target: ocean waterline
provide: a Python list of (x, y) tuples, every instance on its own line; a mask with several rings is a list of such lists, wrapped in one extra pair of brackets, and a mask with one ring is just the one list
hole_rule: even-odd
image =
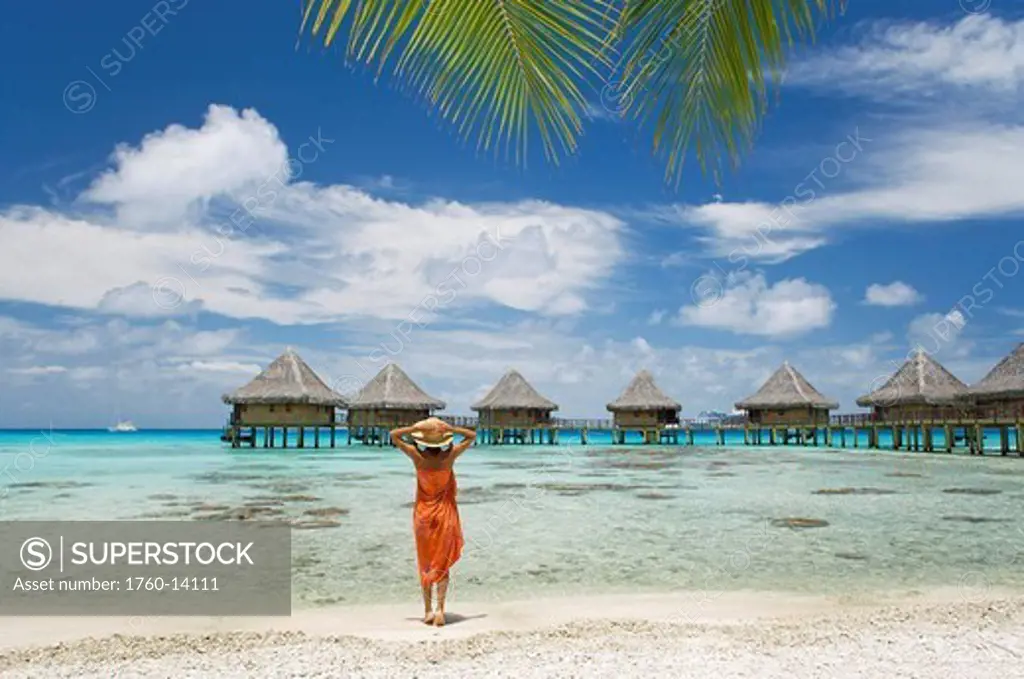
[[(1024, 588), (1024, 529), (1016, 518), (1024, 496), (1024, 461), (1016, 457), (980, 457), (802, 448), (571, 445), (475, 447), (456, 466), (466, 548), (453, 573), (453, 596), (468, 600), (667, 590), (753, 590), (835, 594), (950, 586)], [(294, 520), (308, 529), (293, 531), (293, 597), (296, 608), (335, 604), (403, 601), (418, 596), (411, 525), (415, 481), (411, 463), (395, 449), (356, 446), (300, 450), (229, 449), (213, 431), (135, 433), (14, 431), (0, 433), (0, 517), (4, 520), (226, 520)]]

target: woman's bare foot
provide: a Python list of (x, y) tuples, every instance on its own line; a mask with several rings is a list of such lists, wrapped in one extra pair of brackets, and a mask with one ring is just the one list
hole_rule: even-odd
[(425, 624), (429, 625), (433, 624), (435, 620), (435, 616), (432, 610), (428, 610), (425, 614), (423, 621)]
[(439, 611), (434, 616), (433, 623), (435, 627), (441, 627), (445, 625), (445, 617), (444, 613)]

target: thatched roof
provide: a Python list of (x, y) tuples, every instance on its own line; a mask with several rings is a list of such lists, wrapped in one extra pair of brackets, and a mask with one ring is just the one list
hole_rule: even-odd
[(612, 412), (621, 411), (682, 410), (682, 406), (664, 393), (656, 384), (652, 374), (646, 370), (641, 370), (634, 377), (617, 399), (607, 405), (607, 409)]
[(437, 410), (446, 408), (445, 402), (428, 395), (396, 364), (390, 362), (354, 396), (349, 405), (349, 409), (368, 409), (372, 408), (391, 409), (420, 409)]
[(329, 388), (298, 354), (289, 348), (248, 384), (229, 394), (225, 394), (221, 399), (228, 404), (301, 404), (345, 406), (346, 402), (343, 397)]
[(473, 411), (490, 410), (519, 409), (558, 410), (558, 405), (552, 401), (539, 394), (533, 386), (516, 370), (509, 370), (485, 396), (470, 407)]
[(838, 408), (838, 403), (824, 396), (808, 382), (809, 381), (786, 361), (764, 384), (756, 393), (734, 404), (736, 408), (745, 410), (760, 409), (779, 409), (797, 407), (809, 407), (826, 410)]
[(1000, 361), (982, 380), (968, 389), (970, 395), (988, 398), (999, 398), (1020, 397), (1024, 396), (1024, 343), (1020, 343), (1016, 349)]
[(857, 399), (857, 404), (864, 407), (874, 406), (885, 407), (897, 405), (923, 404), (928, 405), (943, 405), (950, 404), (967, 395), (967, 386), (923, 350), (919, 349), (915, 354), (904, 363), (895, 374), (878, 389)]

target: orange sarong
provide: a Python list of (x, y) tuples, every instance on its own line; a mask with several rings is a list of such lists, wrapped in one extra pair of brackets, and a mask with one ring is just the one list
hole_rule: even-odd
[(420, 579), (424, 586), (435, 583), (446, 578), (450, 568), (460, 557), (464, 543), (459, 515), (456, 503), (457, 486), (454, 472), (449, 469), (417, 469), (417, 489), (413, 515), (413, 522)]

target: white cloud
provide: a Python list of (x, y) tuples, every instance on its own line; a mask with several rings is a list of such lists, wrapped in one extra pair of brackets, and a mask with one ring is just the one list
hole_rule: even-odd
[[(53, 421), (55, 426), (74, 427), (105, 426), (118, 415), (134, 420), (142, 426), (213, 426), (223, 417), (219, 395), (242, 384), (283, 349), (246, 346), (244, 333), (235, 327), (206, 331), (176, 320), (135, 320), (65, 316), (44, 326), (8, 317), (0, 317), (0, 351), (12, 368), (4, 371), (5, 403), (27, 404), (17, 412), (0, 408), (0, 426), (26, 426)], [(298, 347), (314, 365), (319, 365), (319, 353)], [(58, 413), (52, 409), (55, 397), (62, 403)]]
[(100, 380), (104, 380), (110, 377), (111, 372), (108, 368), (101, 366), (83, 366), (74, 368), (68, 371), (69, 378), (76, 382), (92, 382)]
[(9, 368), (7, 372), (18, 375), (37, 376), (59, 374), (66, 373), (68, 368), (58, 365), (45, 365), (41, 366), (33, 366), (21, 368)]
[(659, 309), (651, 312), (648, 318), (648, 325), (660, 325), (664, 319), (667, 313), (667, 311), (663, 309)]
[(786, 210), (777, 205), (753, 201), (733, 203), (714, 201), (697, 206), (676, 206), (674, 220), (682, 224), (699, 228), (706, 233), (697, 239), (706, 246), (708, 255), (727, 259), (728, 264), (743, 268), (749, 261), (780, 263), (802, 253), (826, 244), (828, 238), (816, 233), (813, 225), (802, 218), (801, 212), (806, 208), (800, 206)]
[(118, 146), (111, 159), (117, 167), (99, 176), (82, 196), (83, 200), (117, 206), (121, 225), (129, 227), (156, 223), (173, 224), (184, 218), (189, 208), (220, 195), (229, 195), (255, 186), (276, 175), (282, 184), (288, 180), (289, 170), (287, 150), (276, 129), (251, 108), (239, 112), (227, 106), (210, 105), (201, 128), (191, 129), (178, 125), (147, 135), (137, 147), (124, 144)]
[(585, 107), (584, 114), (587, 118), (593, 121), (599, 121), (617, 123), (624, 120), (622, 111), (616, 111), (606, 106), (602, 103), (594, 102), (588, 102)]
[(710, 255), (728, 257), (730, 263), (743, 265), (748, 261), (778, 262), (828, 243), (833, 230), (841, 228), (870, 228), (877, 224), (931, 224), (944, 221), (1012, 216), (1024, 212), (1024, 194), (1018, 188), (1024, 181), (1024, 168), (1018, 160), (1024, 155), (1024, 127), (982, 125), (905, 131), (888, 140), (874, 139), (855, 160), (859, 177), (868, 177), (859, 188), (851, 190), (819, 181), (824, 188), (816, 186), (815, 177), (799, 179), (797, 190), (777, 205), (762, 202), (720, 203), (679, 207), (679, 222), (705, 230), (704, 239)]
[(911, 286), (900, 281), (895, 281), (889, 284), (872, 284), (868, 286), (865, 295), (865, 304), (889, 307), (902, 306), (909, 306), (920, 302), (923, 298), (919, 292)]
[[(380, 199), (350, 185), (319, 186), (280, 177), (281, 170), (299, 175), (303, 166), (291, 162), (274, 126), (254, 112), (212, 106), (199, 130), (174, 125), (146, 137), (138, 147), (119, 147), (114, 168), (91, 184), (74, 214), (21, 205), (0, 214), (6, 246), (0, 250), (0, 298), (138, 317), (180, 316), (204, 312), (237, 318), (260, 318), (283, 324), (321, 323), (361, 316), (404, 319), (414, 314), (418, 323), (435, 313), (486, 304), (549, 315), (572, 315), (584, 310), (624, 255), (619, 236), (623, 224), (609, 213), (538, 201), (470, 204), (438, 199), (419, 204)], [(298, 159), (311, 162), (331, 149), (319, 131), (295, 151)], [(115, 216), (97, 212), (94, 203), (113, 204)]]
[(883, 22), (870, 26), (859, 44), (831, 49), (791, 66), (786, 76), (786, 84), (841, 90), (871, 98), (914, 103), (954, 88), (1013, 97), (1019, 93), (1024, 79), (1024, 20), (1010, 21), (987, 15), (970, 15), (951, 25), (943, 25), (933, 22)]
[(1013, 318), (1024, 318), (1024, 309), (1018, 309), (1012, 308), (1003, 307), (995, 309), (997, 312), (1003, 315)]
[(971, 343), (963, 339), (962, 332), (968, 321), (957, 308), (945, 313), (927, 313), (915, 317), (908, 326), (907, 338), (912, 348), (920, 347), (930, 354), (940, 357), (964, 357), (972, 347)]
[(192, 371), (222, 373), (239, 373), (248, 374), (254, 376), (260, 373), (263, 368), (257, 364), (253, 363), (242, 363), (235, 361), (191, 361), (176, 367), (180, 371)]
[(827, 327), (831, 322), (836, 305), (826, 287), (811, 283), (802, 278), (781, 280), (770, 286), (762, 274), (743, 273), (730, 275), (722, 286), (697, 304), (680, 308), (678, 321), (684, 324), (731, 331), (736, 333), (769, 337), (793, 337), (817, 329)]

